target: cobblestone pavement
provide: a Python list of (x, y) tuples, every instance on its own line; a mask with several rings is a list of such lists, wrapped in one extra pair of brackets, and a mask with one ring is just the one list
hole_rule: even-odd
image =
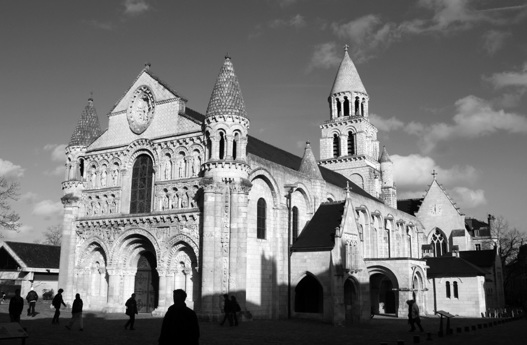
[[(201, 334), (200, 345), (254, 344), (353, 344), (378, 345), (382, 342), (395, 345), (400, 339), (406, 344), (414, 344), (413, 335), (420, 335), (421, 343), (433, 345), (508, 344), (523, 343), (527, 324), (527, 319), (516, 320), (490, 327), (487, 325), (492, 319), (480, 319), (454, 318), (451, 324), (455, 334), (439, 338), (437, 334), (439, 327), (439, 319), (435, 317), (424, 317), (422, 321), (426, 333), (409, 333), (406, 320), (394, 318), (377, 316), (365, 324), (338, 327), (314, 321), (302, 320), (257, 320), (250, 322), (241, 323), (239, 327), (221, 327), (215, 322), (200, 322)], [(136, 320), (136, 331), (124, 330), (124, 324), (127, 318), (124, 314), (107, 314), (84, 312), (84, 332), (79, 332), (77, 324), (70, 332), (64, 327), (71, 316), (71, 309), (61, 310), (61, 325), (50, 325), (53, 314), (48, 302), (39, 302), (36, 309), (39, 314), (34, 317), (28, 317), (23, 313), (21, 322), (30, 335), (25, 344), (51, 345), (60, 344), (88, 345), (105, 344), (129, 345), (157, 344), (162, 319), (141, 313)], [(0, 306), (0, 322), (9, 322), (7, 305)], [(464, 328), (479, 325), (483, 328), (465, 333)], [(20, 341), (4, 341), (5, 345), (20, 344)], [(432, 333), (432, 340), (427, 342), (427, 332)], [(464, 332), (456, 333), (459, 326)], [(486, 322), (487, 328), (483, 327)]]

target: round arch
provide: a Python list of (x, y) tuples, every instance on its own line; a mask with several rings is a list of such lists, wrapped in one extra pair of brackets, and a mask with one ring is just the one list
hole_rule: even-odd
[(255, 180), (259, 178), (263, 180), (269, 187), (273, 198), (273, 207), (278, 207), (279, 203), (278, 196), (278, 191), (280, 190), (276, 181), (269, 171), (264, 168), (257, 168), (249, 173), (249, 179), (251, 183)]
[(394, 270), (384, 266), (373, 266), (368, 268), (370, 276), (370, 290), (371, 308), (372, 314), (381, 314), (398, 315), (399, 297), (397, 292), (399, 288), (399, 284), (396, 276), (393, 272)]

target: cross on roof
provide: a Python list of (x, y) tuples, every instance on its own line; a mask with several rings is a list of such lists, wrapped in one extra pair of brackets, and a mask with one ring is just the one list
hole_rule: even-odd
[(347, 44), (344, 45), (344, 50), (347, 52), (349, 48), (349, 45)]
[(435, 168), (432, 173), (433, 179), (435, 180), (437, 175), (439, 174), (435, 171)]

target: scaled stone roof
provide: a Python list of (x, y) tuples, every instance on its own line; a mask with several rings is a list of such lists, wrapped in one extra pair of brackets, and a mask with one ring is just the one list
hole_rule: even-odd
[(47, 245), (41, 244), (27, 243), (6, 241), (5, 243), (22, 260), (26, 267), (31, 268), (59, 269), (60, 261), (60, 246)]
[(345, 201), (340, 202), (322, 203), (319, 207), (310, 221), (302, 231), (297, 239), (292, 246), (292, 250), (298, 252), (309, 252), (328, 251), (332, 250), (335, 244), (335, 233), (337, 228), (341, 225), (344, 209)]
[(238, 80), (235, 74), (232, 62), (230, 58), (226, 57), (213, 89), (206, 113), (206, 116), (222, 115), (226, 114), (247, 117), (245, 106)]
[(99, 122), (98, 116), (95, 108), (93, 104), (93, 99), (90, 98), (87, 104), (82, 112), (81, 117), (74, 131), (69, 143), (69, 146), (88, 146), (99, 137), (102, 133)]
[(385, 146), (383, 146), (383, 150), (381, 156), (379, 160), (380, 163), (387, 162), (392, 162)]
[(299, 170), (302, 173), (312, 178), (322, 180), (322, 176), (318, 165), (313, 153), (309, 142), (307, 142), (304, 153)]
[(349, 92), (353, 91), (360, 92), (366, 94), (367, 93), (356, 68), (353, 62), (348, 54), (347, 47), (345, 53), (338, 70), (331, 92), (331, 94), (342, 92)]
[(419, 210), (423, 201), (423, 198), (414, 199), (411, 199), (397, 200), (397, 209), (402, 211), (411, 215), (415, 215)]
[(427, 271), (427, 277), (430, 278), (453, 277), (464, 277), (485, 276), (486, 272), (470, 262), (460, 257), (450, 256), (445, 256), (441, 257), (427, 257), (426, 262), (429, 267)]

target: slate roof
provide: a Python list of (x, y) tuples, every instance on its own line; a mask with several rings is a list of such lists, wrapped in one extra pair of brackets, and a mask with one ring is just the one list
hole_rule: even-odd
[(393, 163), (392, 162), (385, 146), (383, 146), (383, 150), (381, 156), (379, 160), (380, 163), (389, 162)]
[(488, 224), (484, 222), (478, 220), (474, 218), (466, 218), (465, 221), (465, 228), (475, 236), (476, 235), (475, 231), (478, 231), (477, 235), (478, 237), (485, 236), (491, 236), (491, 233)]
[(28, 243), (5, 241), (6, 245), (8, 245), (25, 264), (26, 267), (33, 268), (59, 269), (60, 259), (60, 246), (56, 246), (40, 244)]
[(233, 66), (230, 57), (226, 57), (213, 89), (206, 113), (206, 116), (222, 115), (225, 114), (247, 117), (245, 106), (238, 80), (235, 74)]
[(87, 104), (81, 114), (81, 117), (73, 133), (68, 146), (89, 146), (96, 139), (102, 134), (97, 113), (93, 103), (93, 99), (90, 98)]
[(488, 268), (494, 266), (496, 258), (496, 249), (491, 249), (489, 250), (465, 251), (460, 251), (459, 253), (460, 257), (466, 260), (479, 267)]
[(423, 201), (423, 197), (418, 199), (411, 199), (397, 200), (397, 209), (402, 211), (411, 215), (415, 215), (418, 212)]
[(427, 271), (427, 277), (430, 278), (453, 277), (464, 277), (485, 276), (486, 272), (470, 262), (460, 257), (450, 256), (445, 256), (441, 257), (427, 257), (426, 262), (429, 267)]
[(361, 92), (367, 94), (367, 93), (356, 68), (349, 55), (346, 47), (343, 59), (340, 64), (339, 69), (335, 78), (331, 93), (334, 94), (340, 92), (347, 92), (354, 91)]
[(322, 203), (311, 220), (303, 230), (292, 246), (292, 251), (301, 252), (308, 252), (329, 251), (333, 249), (335, 243), (334, 239), (336, 228), (341, 225), (344, 209), (345, 201), (340, 202)]

